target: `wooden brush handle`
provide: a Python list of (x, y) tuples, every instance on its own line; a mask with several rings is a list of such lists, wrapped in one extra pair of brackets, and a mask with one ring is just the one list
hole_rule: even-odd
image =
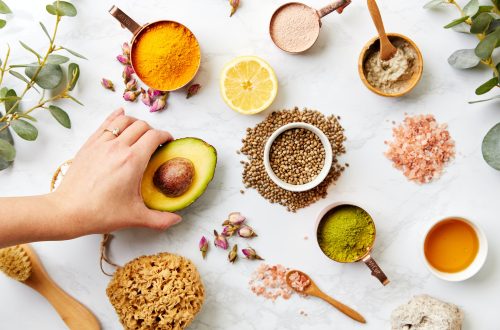
[(363, 316), (356, 311), (340, 302), (336, 300), (322, 292), (317, 296), (329, 303), (340, 311), (354, 320), (359, 322), (362, 323), (366, 323), (366, 321)]

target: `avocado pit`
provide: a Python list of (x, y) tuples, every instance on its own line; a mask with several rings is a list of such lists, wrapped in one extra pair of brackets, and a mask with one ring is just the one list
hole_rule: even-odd
[(154, 173), (153, 180), (154, 185), (167, 197), (177, 197), (183, 195), (190, 187), (193, 181), (195, 174), (195, 169), (193, 163), (188, 159), (180, 157), (176, 157), (169, 160), (162, 164)]

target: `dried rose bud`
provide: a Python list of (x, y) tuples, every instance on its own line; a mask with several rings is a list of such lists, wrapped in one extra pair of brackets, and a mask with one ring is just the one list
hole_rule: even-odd
[(102, 86), (106, 89), (113, 91), (115, 91), (114, 85), (112, 81), (108, 79), (104, 78), (102, 78), (101, 83)]
[(243, 223), (246, 219), (244, 216), (242, 216), (240, 212), (233, 212), (229, 214), (228, 217), (227, 221), (231, 224), (235, 225), (239, 225)]
[(230, 237), (233, 236), (234, 233), (238, 231), (239, 227), (238, 225), (234, 225), (228, 224), (229, 225), (225, 225), (221, 234), (226, 237)]
[(122, 51), (123, 55), (130, 55), (130, 45), (126, 42), (125, 41), (122, 45)]
[(137, 97), (140, 93), (139, 91), (125, 91), (123, 95), (124, 100), (126, 101), (133, 102), (135, 101)]
[(205, 259), (208, 249), (208, 241), (205, 236), (202, 236), (202, 237), (199, 243), (199, 250), (201, 251), (202, 255), (203, 258)]
[(166, 102), (168, 94), (169, 93), (165, 93), (154, 100), (151, 106), (149, 111), (152, 112), (156, 112), (162, 110), (166, 107)]
[(147, 106), (151, 106), (152, 102), (152, 100), (149, 94), (141, 87), (140, 91), (141, 93), (141, 101)]
[(132, 75), (133, 73), (134, 75), (134, 70), (132, 66), (130, 65), (126, 65), (124, 68), (122, 75), (123, 78), (125, 83), (126, 83), (131, 79)]
[(242, 225), (239, 229), (238, 231), (238, 235), (241, 237), (245, 238), (249, 238), (257, 236), (257, 235), (251, 227), (246, 225)]
[(254, 260), (265, 260), (259, 256), (253, 248), (249, 247), (248, 248), (242, 249), (242, 253), (244, 254), (247, 259)]
[(231, 6), (231, 10), (230, 17), (235, 13), (238, 8), (240, 1), (238, 0), (229, 0), (230, 6)]
[(165, 94), (166, 93), (168, 92), (164, 92), (150, 88), (148, 88), (148, 93), (151, 98), (154, 99), (160, 96)]
[(235, 244), (229, 253), (228, 258), (229, 262), (234, 263), (238, 256), (238, 249), (237, 244)]
[(215, 235), (214, 244), (215, 246), (225, 250), (228, 248), (228, 243), (226, 237), (222, 236), (224, 235), (219, 235), (215, 229), (214, 232), (214, 237)]
[(116, 57), (118, 61), (122, 64), (126, 65), (129, 64), (129, 58), (127, 56), (123, 55), (119, 55)]
[(126, 90), (130, 90), (134, 91), (137, 90), (137, 80), (135, 78), (131, 78), (126, 84)]
[(201, 85), (199, 84), (193, 84), (188, 87), (186, 98), (188, 98), (187, 99), (197, 94), (201, 87)]

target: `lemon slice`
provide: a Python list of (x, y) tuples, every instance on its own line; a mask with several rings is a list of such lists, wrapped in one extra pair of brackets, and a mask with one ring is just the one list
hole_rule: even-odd
[(220, 83), (221, 93), (222, 97), (229, 107), (238, 112), (244, 114), (255, 114), (268, 108), (272, 103), (277, 95), (278, 85), (277, 79), (274, 71), (267, 62), (257, 57), (251, 56), (243, 56), (234, 59), (225, 66), (221, 74)]

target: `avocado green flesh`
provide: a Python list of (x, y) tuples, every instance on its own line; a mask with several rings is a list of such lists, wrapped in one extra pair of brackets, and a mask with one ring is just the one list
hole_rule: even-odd
[[(161, 211), (167, 211), (172, 212), (181, 210), (193, 203), (199, 197), (203, 194), (213, 177), (215, 171), (217, 159), (217, 154), (214, 147), (200, 139), (189, 137), (175, 140), (158, 149), (153, 155), (148, 164), (142, 179), (141, 191), (144, 202), (149, 208)], [(195, 174), (192, 184), (186, 192), (180, 196), (176, 197), (167, 197), (154, 185), (153, 180), (154, 173), (162, 164), (171, 159), (176, 157), (180, 157), (188, 159), (193, 163), (195, 170)]]

